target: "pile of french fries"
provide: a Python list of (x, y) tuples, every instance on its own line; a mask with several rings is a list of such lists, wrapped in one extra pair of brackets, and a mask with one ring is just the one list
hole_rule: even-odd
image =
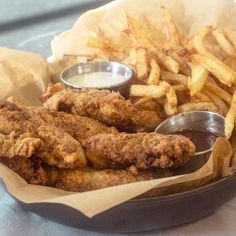
[[(118, 61), (127, 65), (133, 69), (136, 77), (140, 83), (133, 84), (130, 89), (130, 97), (149, 97), (154, 99), (162, 105), (164, 113), (167, 117), (180, 112), (184, 112), (200, 110), (206, 110), (216, 112), (226, 117), (225, 128), (225, 135), (229, 139), (233, 130), (236, 117), (236, 92), (235, 88), (236, 82), (236, 32), (228, 28), (214, 28), (210, 26), (202, 28), (193, 38), (188, 38), (184, 32), (178, 27), (170, 11), (166, 7), (161, 7), (162, 12), (165, 20), (165, 25), (161, 30), (143, 17), (138, 19), (134, 18), (125, 11), (123, 11), (127, 22), (127, 29), (112, 36), (106, 35), (102, 29), (98, 29), (96, 37), (90, 37), (87, 43), (89, 47), (92, 47), (100, 50), (99, 57), (101, 59)], [(180, 98), (185, 97), (184, 101)]]

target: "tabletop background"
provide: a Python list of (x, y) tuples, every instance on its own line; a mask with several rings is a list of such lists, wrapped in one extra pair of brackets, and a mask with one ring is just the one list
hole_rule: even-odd
[[(50, 50), (50, 42), (54, 36), (71, 27), (80, 14), (88, 10), (99, 6), (109, 2), (108, 0), (41, 0), (13, 0), (15, 1), (0, 0), (0, 46), (13, 48), (40, 53), (47, 57), (51, 55)], [(0, 236), (51, 236), (49, 235), (64, 236), (68, 235), (70, 236), (85, 235), (89, 236), (110, 235), (76, 229), (58, 224), (42, 218), (23, 209), (7, 194), (2, 184), (0, 184)], [(218, 210), (215, 214), (200, 221), (187, 225), (167, 230), (147, 233), (140, 233), (139, 235), (202, 235), (214, 236), (229, 235), (236, 235), (236, 197), (235, 197)], [(114, 236), (119, 234), (110, 234)]]

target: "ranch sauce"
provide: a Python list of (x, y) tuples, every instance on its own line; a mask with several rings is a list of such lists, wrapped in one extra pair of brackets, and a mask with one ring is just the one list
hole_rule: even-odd
[(79, 87), (84, 88), (94, 88), (109, 87), (126, 81), (126, 78), (121, 75), (117, 74), (115, 74), (115, 75), (109, 72), (92, 72), (90, 73), (80, 74), (70, 77), (67, 81), (72, 84)]

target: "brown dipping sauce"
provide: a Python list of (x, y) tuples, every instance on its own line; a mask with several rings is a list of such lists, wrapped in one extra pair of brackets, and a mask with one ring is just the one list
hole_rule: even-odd
[(217, 134), (212, 133), (208, 131), (201, 131), (185, 130), (182, 130), (171, 133), (174, 134), (182, 135), (188, 138), (194, 143), (196, 148), (196, 152), (201, 152), (210, 149), (213, 145), (215, 141), (218, 136)]

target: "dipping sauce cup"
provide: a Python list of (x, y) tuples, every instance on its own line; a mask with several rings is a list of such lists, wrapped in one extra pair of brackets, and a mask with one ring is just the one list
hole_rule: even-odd
[(133, 77), (133, 73), (131, 69), (127, 66), (123, 64), (111, 61), (92, 61), (94, 62), (80, 63), (67, 68), (61, 73), (60, 78), (63, 83), (67, 86), (74, 88), (86, 88), (107, 89), (117, 91), (119, 91), (122, 95), (127, 96), (131, 79)]
[(202, 166), (208, 159), (212, 150), (212, 147), (217, 137), (225, 137), (224, 128), (225, 118), (217, 113), (205, 111), (195, 111), (191, 112), (181, 113), (171, 117), (162, 122), (156, 129), (155, 132), (165, 134), (180, 134), (187, 137), (194, 143), (196, 148), (196, 152), (195, 157), (191, 158), (190, 163), (191, 161), (196, 169)]

